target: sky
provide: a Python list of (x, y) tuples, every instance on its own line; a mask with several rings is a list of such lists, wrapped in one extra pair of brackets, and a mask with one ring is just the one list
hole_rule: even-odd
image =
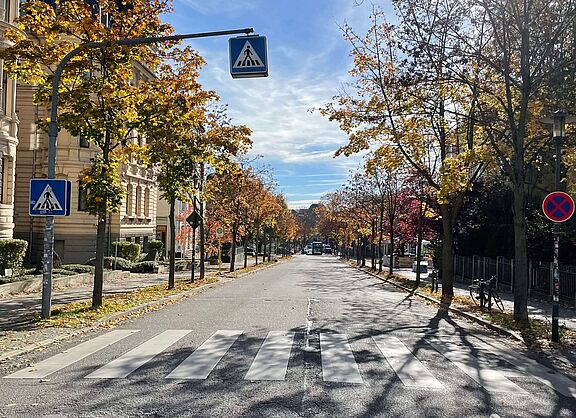
[(207, 65), (202, 71), (200, 81), (206, 89), (216, 90), (222, 102), (229, 104), (229, 113), (235, 124), (244, 124), (252, 129), (253, 148), (250, 154), (263, 156), (259, 161), (272, 167), (279, 191), (283, 193), (291, 208), (303, 208), (319, 201), (322, 196), (337, 189), (345, 182), (349, 172), (360, 165), (361, 156), (333, 158), (336, 150), (347, 142), (347, 136), (332, 122), (314, 110), (329, 102), (349, 78), (348, 72), (351, 67), (350, 46), (343, 38), (340, 26), (347, 23), (360, 33), (365, 33), (369, 23), (370, 5), (367, 1), (358, 6), (354, 0), (174, 0), (174, 13), (164, 18), (173, 25), (177, 34), (238, 29), (253, 27), (256, 33), (267, 37), (268, 46), (269, 78), (234, 79), (229, 75), (228, 36), (187, 41), (207, 60)]

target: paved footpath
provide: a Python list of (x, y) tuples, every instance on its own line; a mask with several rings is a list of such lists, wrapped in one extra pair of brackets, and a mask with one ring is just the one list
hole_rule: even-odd
[[(547, 301), (537, 300), (530, 297), (528, 308), (530, 317), (551, 322), (551, 302)], [(576, 330), (576, 311), (573, 307), (561, 306), (560, 313), (559, 324), (564, 325), (571, 329)], [(513, 310), (514, 307), (513, 294), (499, 290), (499, 294), (506, 310)], [(454, 294), (469, 297), (468, 284), (460, 283), (454, 283)], [(411, 280), (415, 280), (416, 274), (409, 269), (397, 269), (394, 273)], [(426, 281), (429, 277), (424, 273), (421, 278)]]

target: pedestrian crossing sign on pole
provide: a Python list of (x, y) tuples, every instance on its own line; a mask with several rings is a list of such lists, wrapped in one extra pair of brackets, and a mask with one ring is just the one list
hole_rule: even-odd
[(241, 36), (243, 37), (229, 38), (230, 71), (232, 78), (238, 78), (263, 77), (268, 77), (267, 41), (265, 36)]
[(66, 180), (46, 179), (30, 179), (30, 186), (29, 216), (70, 216), (69, 206), (71, 186), (71, 182)]

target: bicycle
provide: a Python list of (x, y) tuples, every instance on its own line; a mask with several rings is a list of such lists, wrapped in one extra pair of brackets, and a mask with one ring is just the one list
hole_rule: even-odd
[(497, 291), (494, 289), (493, 284), (497, 279), (495, 275), (487, 280), (475, 279), (469, 287), (470, 296), (474, 303), (483, 307), (488, 306), (490, 310), (493, 302), (501, 312), (504, 312), (504, 304)]

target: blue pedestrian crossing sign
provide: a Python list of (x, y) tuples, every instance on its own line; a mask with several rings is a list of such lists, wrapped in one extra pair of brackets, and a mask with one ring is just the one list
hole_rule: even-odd
[(263, 77), (268, 77), (268, 67), (267, 44), (266, 36), (243, 36), (242, 37), (230, 38), (229, 43), (230, 71), (232, 78), (238, 78)]
[(71, 182), (66, 180), (48, 179), (30, 179), (30, 186), (29, 216), (70, 216), (70, 204)]

